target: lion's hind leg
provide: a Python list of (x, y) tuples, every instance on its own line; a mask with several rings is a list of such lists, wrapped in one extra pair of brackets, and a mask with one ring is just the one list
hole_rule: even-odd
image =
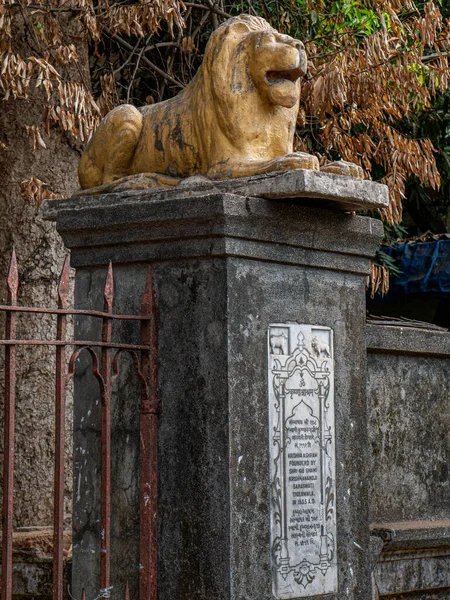
[(110, 112), (102, 121), (90, 141), (81, 159), (78, 172), (81, 188), (86, 189), (101, 185), (130, 174), (129, 168), (140, 137), (143, 123), (143, 118), (140, 112), (134, 107), (130, 105), (121, 105)]

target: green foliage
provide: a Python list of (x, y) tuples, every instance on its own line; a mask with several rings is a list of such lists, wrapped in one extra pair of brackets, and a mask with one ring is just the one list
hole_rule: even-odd
[(384, 252), (382, 246), (376, 253), (374, 260), (373, 258), (373, 263), (384, 267), (388, 269), (390, 275), (396, 277), (400, 277), (402, 272), (396, 264), (396, 260), (390, 255)]
[[(315, 8), (309, 8), (312, 3), (307, 0), (298, 0), (294, 3), (284, 0), (274, 3), (263, 3), (261, 11), (275, 26), (279, 26), (279, 22), (283, 20), (283, 15), (289, 14), (289, 31), (291, 35), (300, 37), (309, 40), (315, 40), (319, 45), (324, 44), (329, 35), (339, 36), (343, 34), (362, 36), (369, 36), (382, 27), (382, 23), (376, 12), (368, 5), (358, 0), (345, 0), (330, 2), (319, 0), (313, 3)], [(390, 15), (386, 12), (382, 12), (389, 31), (390, 25)]]
[(431, 140), (436, 150), (436, 160), (441, 179), (441, 186), (439, 190), (433, 190), (425, 186), (415, 177), (410, 177), (407, 182), (405, 207), (415, 222), (412, 234), (424, 233), (429, 230), (435, 233), (443, 233), (447, 230), (445, 221), (450, 207), (450, 90), (438, 94), (431, 108), (424, 110), (418, 110), (407, 120), (401, 122), (398, 127), (407, 134), (420, 138), (426, 138)]
[[(383, 266), (387, 268), (391, 276), (398, 277), (401, 275), (401, 271), (396, 264), (396, 259), (383, 251), (383, 244), (378, 250), (373, 261), (374, 264)], [(384, 224), (384, 243), (389, 245), (394, 243), (401, 239), (405, 239), (408, 235), (408, 229), (398, 224), (388, 225)]]

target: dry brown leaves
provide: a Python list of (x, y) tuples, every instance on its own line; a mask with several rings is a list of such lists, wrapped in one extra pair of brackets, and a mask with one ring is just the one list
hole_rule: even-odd
[(70, 133), (75, 137), (83, 141), (88, 141), (101, 117), (101, 112), (92, 95), (84, 86), (78, 83), (68, 83), (60, 82), (58, 89), (59, 99), (59, 106), (56, 107), (54, 112), (56, 115), (55, 121), (58, 121), (63, 130)]
[(44, 88), (47, 96), (47, 100), (50, 100), (52, 92), (56, 83), (60, 81), (60, 76), (57, 70), (44, 58), (40, 58), (32, 56), (28, 59), (28, 63), (36, 65), (37, 69), (35, 87), (37, 88), (41, 86)]
[(27, 98), (29, 93), (30, 84), (34, 66), (32, 61), (24, 61), (21, 56), (8, 52), (2, 52), (0, 55), (0, 89), (6, 101), (9, 97), (18, 98)]
[(35, 177), (30, 177), (32, 178), (22, 181), (20, 185), (22, 194), (25, 200), (36, 205), (38, 207), (42, 204), (43, 200), (47, 199), (51, 199), (58, 198), (59, 196), (50, 191), (46, 189), (47, 184)]
[(182, 38), (181, 44), (183, 53), (188, 54), (192, 53), (196, 48), (194, 39), (190, 36), (186, 36)]
[(76, 48), (73, 44), (68, 45), (61, 45), (53, 50), (53, 55), (55, 59), (56, 64), (66, 64), (75, 63), (79, 62), (78, 54)]
[(82, 10), (79, 17), (92, 39), (97, 42), (101, 40), (103, 28), (114, 34), (135, 35), (141, 37), (157, 32), (162, 20), (167, 23), (169, 30), (173, 35), (175, 26), (181, 31), (185, 25), (181, 12), (184, 7), (182, 0), (141, 0), (136, 3), (128, 5), (113, 5), (111, 8), (107, 2), (99, 2), (96, 6), (89, 0), (72, 0), (71, 4)]
[(421, 49), (423, 53), (426, 46), (431, 46), (435, 43), (438, 31), (442, 28), (443, 21), (442, 16), (437, 6), (433, 2), (429, 2), (424, 9), (424, 16), (422, 19), (418, 19), (417, 23), (421, 41)]
[[(318, 47), (312, 42), (306, 45), (310, 60), (310, 79), (304, 86), (302, 96), (302, 109), (298, 121), (300, 127), (306, 128), (308, 124), (320, 124), (320, 141), (329, 155), (338, 152), (343, 159), (357, 163), (365, 169), (366, 175), (370, 176), (373, 164), (381, 165), (386, 173), (383, 181), (389, 188), (390, 206), (381, 212), (382, 219), (391, 225), (401, 222), (406, 179), (413, 174), (425, 185), (435, 189), (440, 186), (440, 177), (436, 163), (436, 153), (429, 139), (410, 139), (396, 129), (395, 123), (412, 115), (414, 111), (430, 107), (435, 94), (446, 90), (450, 81), (450, 23), (443, 20), (437, 4), (431, 1), (426, 4), (422, 16), (412, 0), (375, 0), (374, 5), (383, 27), (369, 37), (358, 40), (350, 32), (339, 40), (330, 39), (328, 45)], [(389, 290), (389, 273), (386, 267), (372, 263), (368, 284), (373, 298), (378, 290), (384, 295)], [(411, 11), (409, 16), (399, 18), (406, 11)], [(317, 4), (312, 0), (311, 9), (317, 9)]]
[(173, 33), (174, 25), (181, 29), (185, 26), (180, 13), (180, 6), (178, 2), (173, 0), (162, 2), (156, 0), (152, 0), (128, 6), (117, 6), (107, 11), (101, 21), (104, 26), (114, 34), (118, 34), (135, 35), (139, 37), (143, 37), (158, 30), (161, 20), (164, 19), (167, 23), (170, 31)]
[[(4, 98), (28, 98), (32, 89), (43, 88), (48, 103), (43, 119), (43, 123), (46, 133), (49, 134), (51, 125), (58, 124), (62, 130), (71, 134), (82, 141), (87, 141), (101, 118), (101, 112), (92, 95), (81, 83), (64, 82), (58, 70), (45, 59), (32, 56), (25, 60), (9, 51), (0, 55), (2, 67), (0, 74), (0, 88), (4, 94)], [(74, 46), (63, 46), (56, 49), (61, 62), (79, 60)], [(35, 149), (46, 146), (40, 137), (38, 125), (28, 126), (27, 133), (33, 136), (35, 141)]]
[(35, 125), (30, 126), (25, 126), (26, 134), (33, 138), (33, 145), (35, 153), (39, 148), (48, 149), (42, 137), (39, 128)]
[(385, 266), (377, 264), (371, 263), (370, 270), (370, 274), (367, 278), (366, 282), (366, 286), (370, 291), (371, 298), (373, 299), (378, 291), (379, 291), (383, 297), (388, 292), (389, 288), (389, 271)]
[[(11, 21), (17, 13), (18, 4), (13, 0), (0, 0), (0, 93), (3, 98), (28, 99), (36, 88), (42, 89), (48, 103), (43, 118), (43, 128), (48, 136), (51, 126), (57, 124), (64, 131), (83, 142), (89, 139), (102, 116), (118, 104), (119, 100), (112, 75), (105, 75), (101, 81), (101, 94), (97, 105), (90, 91), (79, 81), (71, 81), (63, 67), (80, 61), (74, 44), (64, 44), (63, 40), (67, 39), (57, 8), (72, 8), (74, 17), (84, 26), (85, 33), (97, 44), (102, 38), (102, 32), (105, 28), (111, 36), (120, 33), (142, 37), (157, 32), (163, 19), (172, 32), (176, 26), (180, 31), (185, 25), (180, 11), (185, 8), (181, 0), (143, 0), (131, 5), (110, 7), (106, 0), (94, 4), (91, 0), (53, 0), (49, 3), (43, 0), (27, 0), (20, 5), (22, 12), (28, 7), (28, 18), (35, 28), (36, 40), (40, 43), (43, 52), (24, 58), (14, 50), (14, 41), (11, 34)], [(35, 150), (46, 147), (37, 123), (26, 127), (27, 134), (32, 137)]]
[(98, 106), (102, 116), (104, 116), (118, 104), (118, 96), (117, 92), (114, 78), (112, 74), (106, 74), (100, 78), (101, 94), (97, 101)]
[[(10, 11), (8, 11), (6, 6), (0, 2), (0, 50), (6, 48), (12, 36), (11, 33), (11, 15)], [(4, 48), (2, 47), (4, 44)]]
[[(351, 33), (343, 37), (338, 48), (334, 40), (330, 40), (328, 49), (321, 46), (320, 51), (313, 42), (307, 45), (311, 66), (311, 78), (303, 87), (302, 102), (305, 115), (302, 122), (318, 122), (320, 126), (320, 138), (327, 152), (338, 152), (344, 159), (361, 165), (369, 177), (373, 162), (383, 166), (390, 193), (390, 208), (382, 212), (382, 217), (390, 224), (401, 222), (405, 182), (409, 175), (416, 175), (424, 185), (437, 189), (441, 183), (436, 164), (434, 148), (429, 140), (415, 140), (402, 135), (395, 127), (395, 122), (411, 115), (416, 109), (429, 107), (435, 92), (446, 90), (450, 79), (449, 53), (450, 49), (450, 23), (445, 23), (435, 2), (428, 2), (421, 17), (413, 3), (393, 0), (378, 0), (376, 4), (383, 28), (359, 43)], [(413, 14), (405, 20), (400, 20), (398, 12), (410, 5)], [(390, 15), (390, 26), (386, 24), (385, 12)]]

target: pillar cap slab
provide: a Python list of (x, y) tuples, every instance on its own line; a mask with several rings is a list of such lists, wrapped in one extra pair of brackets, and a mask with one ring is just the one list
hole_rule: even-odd
[[(317, 198), (289, 199), (273, 199), (221, 192), (214, 187), (210, 189), (180, 189), (168, 191), (132, 191), (95, 196), (80, 196), (65, 200), (46, 201), (42, 207), (42, 217), (54, 221), (66, 246), (72, 251), (72, 266), (79, 267), (107, 264), (110, 260), (117, 264), (232, 256), (288, 264), (295, 264), (363, 274), (369, 273), (369, 260), (374, 254), (384, 231), (379, 220), (347, 213), (329, 208), (330, 198), (326, 208)], [(385, 187), (374, 183), (332, 175), (310, 172), (318, 177), (328, 180), (337, 177), (352, 184)]]
[[(132, 203), (139, 199), (146, 201), (182, 198), (192, 194), (210, 194), (216, 192), (228, 193), (245, 197), (255, 197), (271, 199), (295, 199), (300, 203), (342, 211), (375, 210), (389, 207), (388, 186), (376, 182), (311, 170), (293, 170), (220, 181), (215, 181), (199, 176), (187, 178), (178, 187), (170, 189), (144, 189), (124, 190), (112, 193), (83, 196), (82, 192), (69, 199), (44, 200), (41, 209), (41, 216), (46, 220), (56, 220), (60, 210), (72, 208), (76, 208), (81, 197), (87, 198), (84, 202), (86, 207), (95, 207), (120, 203)], [(134, 178), (134, 186), (149, 186), (145, 174)]]

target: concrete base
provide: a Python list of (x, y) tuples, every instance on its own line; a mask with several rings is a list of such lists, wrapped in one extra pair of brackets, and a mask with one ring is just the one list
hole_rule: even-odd
[[(336, 429), (337, 552), (339, 592), (325, 597), (330, 600), (371, 600), (367, 480), (367, 423), (365, 393), (365, 277), (383, 230), (379, 221), (318, 208), (301, 207), (295, 201), (246, 198), (220, 192), (192, 198), (133, 202), (84, 208), (89, 199), (79, 198), (66, 210), (61, 202), (56, 224), (67, 246), (72, 249), (72, 263), (76, 268), (76, 306), (101, 309), (106, 263), (111, 259), (115, 266), (115, 311), (137, 313), (142, 297), (148, 263), (153, 265), (160, 310), (159, 349), (159, 382), (162, 405), (159, 438), (159, 540), (159, 600), (271, 600), (267, 362), (267, 330), (269, 323), (294, 321), (332, 327), (334, 334)], [(77, 373), (75, 406), (75, 495), (74, 504), (73, 595), (79, 597), (83, 585), (89, 598), (98, 594), (98, 563), (99, 417), (94, 380), (85, 365)], [(132, 597), (136, 597), (138, 566), (137, 476), (138, 472), (138, 386), (124, 368), (116, 390), (113, 424), (113, 586), (121, 591), (128, 580)], [(79, 338), (98, 338), (100, 331), (87, 319), (76, 327)], [(116, 335), (138, 341), (138, 329), (128, 326)]]

